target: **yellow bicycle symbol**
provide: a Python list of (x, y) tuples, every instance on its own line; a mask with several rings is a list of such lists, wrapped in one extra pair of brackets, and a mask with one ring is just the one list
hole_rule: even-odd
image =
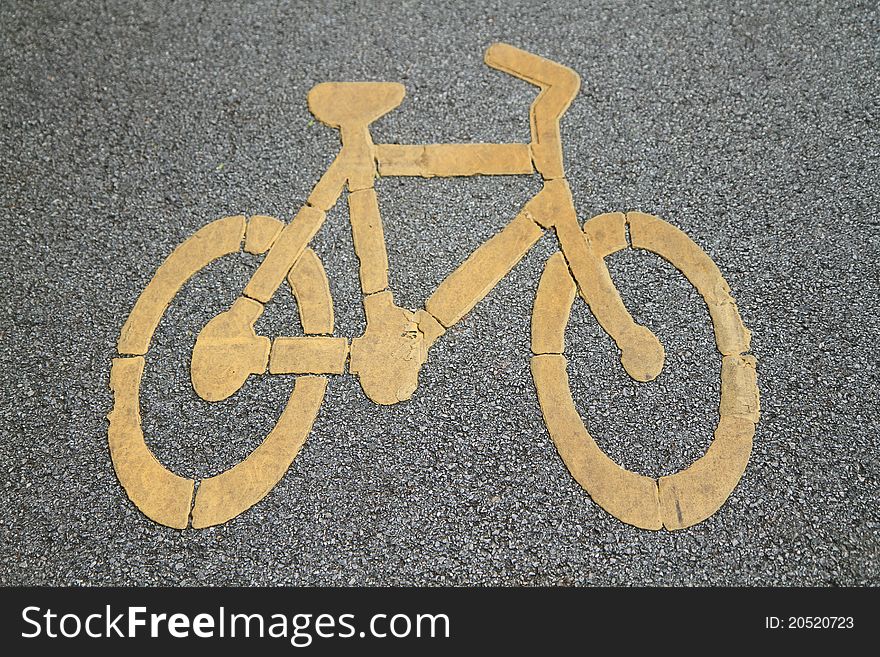
[[(532, 371), (544, 419), (558, 451), (573, 476), (599, 505), (622, 521), (646, 529), (679, 529), (698, 523), (718, 510), (741, 478), (750, 455), (759, 409), (754, 357), (748, 355), (750, 337), (722, 275), (710, 257), (683, 233), (660, 218), (638, 212), (603, 214), (579, 225), (563, 166), (559, 121), (579, 90), (580, 78), (571, 69), (505, 44), (493, 44), (486, 52), (485, 63), (541, 88), (530, 110), (531, 143), (492, 144), (476, 143), (408, 145), (373, 144), (369, 124), (401, 104), (405, 91), (398, 83), (323, 83), (308, 92), (309, 109), (320, 121), (340, 131), (343, 146), (289, 225), (269, 216), (220, 218), (199, 230), (166, 259), (138, 299), (121, 332), (110, 379), (116, 405), (110, 415), (109, 446), (118, 478), (134, 503), (152, 520), (174, 528), (202, 528), (229, 521), (261, 500), (285, 474), (309, 433), (325, 393), (328, 375), (356, 374), (368, 398), (382, 405), (411, 399), (431, 345), (470, 311), (516, 265), (547, 230), (554, 230), (561, 248), (546, 263), (534, 305), (532, 324)], [(649, 329), (636, 323), (622, 302), (603, 259), (627, 247), (650, 250), (674, 264), (701, 293), (709, 309), (721, 362), (720, 420), (707, 453), (685, 470), (656, 480), (619, 467), (598, 448), (574, 406), (566, 373), (565, 332), (574, 298), (579, 295), (620, 349), (623, 368), (637, 381), (650, 381), (660, 374), (665, 357), (662, 345)], [(145, 444), (140, 421), (139, 388), (152, 336), (165, 311), (184, 283), (214, 260), (240, 250), (266, 257), (232, 306), (209, 321), (198, 336), (191, 358), (192, 384), (206, 401), (219, 401), (237, 392), (250, 375), (299, 375), (283, 414), (262, 443), (241, 463), (199, 483), (176, 475), (159, 463)], [(530, 175), (539, 173), (544, 186), (503, 230), (484, 243), (432, 293), (421, 311), (397, 307), (388, 284), (388, 259), (374, 182), (377, 177), (410, 176)], [(351, 340), (334, 336), (334, 310), (324, 266), (308, 245), (346, 188), (367, 324), (364, 334)], [(255, 334), (254, 324), (285, 279), (296, 300), (305, 336), (269, 338)]]

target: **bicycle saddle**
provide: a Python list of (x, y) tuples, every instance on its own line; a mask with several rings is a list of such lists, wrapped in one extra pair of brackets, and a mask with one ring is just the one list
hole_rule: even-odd
[(405, 88), (402, 84), (390, 82), (330, 82), (319, 84), (312, 88), (307, 97), (309, 109), (318, 120), (336, 129), (344, 125), (367, 125), (397, 107), (402, 101), (405, 95)]

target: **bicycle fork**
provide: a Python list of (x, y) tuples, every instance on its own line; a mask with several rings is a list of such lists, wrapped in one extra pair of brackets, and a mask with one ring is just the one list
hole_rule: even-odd
[(648, 328), (636, 323), (622, 301), (600, 253), (596, 251), (578, 224), (569, 186), (564, 178), (545, 182), (544, 191), (548, 194), (535, 204), (532, 217), (540, 226), (555, 228), (561, 249), (580, 294), (601, 326), (612, 338), (620, 349), (622, 366), (633, 379), (644, 382), (651, 381), (660, 374), (665, 360), (665, 351), (659, 340)]

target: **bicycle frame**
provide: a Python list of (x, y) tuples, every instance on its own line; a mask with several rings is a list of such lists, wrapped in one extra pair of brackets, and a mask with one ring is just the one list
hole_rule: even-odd
[[(261, 305), (271, 298), (322, 225), (329, 210), (347, 189), (355, 250), (360, 260), (360, 279), (367, 321), (366, 333), (352, 341), (349, 355), (328, 337), (323, 347), (311, 338), (308, 373), (341, 373), (350, 354), (349, 371), (359, 376), (366, 394), (377, 403), (390, 404), (409, 399), (417, 386), (418, 373), (432, 344), (448, 329), (456, 324), (506, 276), (549, 228), (555, 230), (562, 251), (582, 295), (603, 327), (621, 347), (624, 365), (634, 378), (647, 381), (658, 375), (663, 363), (663, 347), (648, 330), (636, 324), (620, 299), (602, 259), (581, 232), (563, 166), (559, 121), (579, 89), (579, 77), (571, 69), (499, 43), (487, 50), (485, 62), (542, 88), (530, 111), (531, 143), (489, 144), (462, 143), (417, 145), (373, 144), (368, 124), (401, 103), (404, 87), (390, 83), (323, 83), (309, 93), (309, 107), (319, 120), (340, 130), (343, 146), (293, 220), (283, 230), (242, 294)], [(528, 175), (537, 172), (543, 177), (543, 187), (502, 230), (482, 245), (439, 285), (420, 311), (413, 313), (395, 305), (388, 283), (388, 259), (374, 181), (378, 177), (411, 176)], [(303, 373), (303, 343), (279, 337), (272, 347), (267, 369), (272, 373)], [(249, 327), (225, 317), (223, 335), (215, 335), (216, 325), (208, 324), (206, 338), (195, 349), (194, 359), (206, 363), (216, 360), (205, 351), (213, 341), (228, 345), (230, 326), (236, 326), (243, 337)], [(216, 400), (234, 392), (244, 381), (239, 374), (221, 391), (204, 388), (202, 397)], [(262, 312), (262, 306), (248, 310), (249, 317)]]
[[(108, 433), (110, 451), (119, 479), (133, 501), (152, 519), (172, 527), (206, 527), (228, 521), (262, 499), (283, 476), (308, 436), (325, 394), (329, 374), (356, 373), (367, 396), (377, 403), (392, 404), (411, 398), (430, 347), (450, 327), (456, 324), (510, 271), (548, 229), (555, 230), (561, 250), (548, 259), (539, 284), (532, 315), (532, 373), (545, 422), (560, 455), (573, 476), (600, 506), (625, 522), (647, 529), (679, 529), (700, 522), (720, 508), (738, 482), (748, 461), (759, 412), (759, 396), (749, 336), (718, 267), (690, 238), (663, 219), (638, 212), (600, 214), (580, 228), (563, 167), (559, 120), (578, 90), (579, 80), (568, 68), (498, 43), (486, 51), (486, 63), (540, 86), (541, 92), (531, 107), (531, 141), (527, 144), (374, 145), (368, 125), (401, 103), (404, 87), (390, 83), (325, 83), (311, 89), (308, 106), (319, 120), (341, 131), (343, 147), (290, 224), (265, 216), (230, 216), (211, 222), (174, 250), (141, 294), (120, 333), (109, 381), (115, 400)], [(586, 430), (572, 399), (566, 368), (564, 334), (577, 292), (621, 350), (621, 362), (632, 378), (647, 382), (661, 371), (665, 352), (651, 331), (635, 323), (623, 305), (602, 259), (628, 246), (650, 250), (675, 265), (703, 296), (713, 323), (717, 348), (722, 356), (719, 422), (708, 452), (685, 470), (656, 479), (623, 469), (606, 456)], [(191, 375), (196, 393), (209, 402), (233, 395), (251, 374), (299, 374), (284, 410), (271, 432), (245, 460), (217, 475), (196, 481), (177, 476), (159, 463), (146, 445), (141, 425), (138, 393), (151, 337), (169, 304), (189, 278), (218, 258), (240, 250), (267, 255), (238, 300), (207, 323), (198, 336), (192, 352)], [(540, 173), (544, 186), (500, 232), (484, 243), (435, 289), (421, 311), (398, 307), (388, 286), (388, 260), (374, 181), (378, 176), (526, 175)], [(324, 266), (308, 245), (346, 188), (367, 323), (366, 332), (352, 340), (334, 336), (332, 300)], [(269, 338), (255, 334), (255, 322), (286, 277), (296, 298), (305, 336)]]

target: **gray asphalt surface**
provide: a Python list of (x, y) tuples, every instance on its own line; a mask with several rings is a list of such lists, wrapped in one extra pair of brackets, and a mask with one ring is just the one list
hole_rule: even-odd
[[(876, 585), (880, 580), (877, 318), (880, 229), (878, 225), (878, 16), (871, 2), (448, 3), (32, 3), (6, 0), (0, 7), (0, 207), (4, 237), (0, 260), (0, 482), (0, 584), (451, 584)], [(202, 531), (166, 529), (142, 516), (117, 482), (107, 450), (108, 374), (119, 329), (156, 268), (181, 240), (214, 218), (241, 213), (291, 218), (339, 146), (336, 133), (311, 121), (304, 98), (312, 85), (327, 80), (391, 80), (407, 84), (405, 104), (373, 126), (376, 142), (526, 141), (533, 87), (482, 65), (483, 49), (500, 39), (569, 65), (583, 76), (583, 90), (562, 122), (567, 169), (580, 215), (635, 208), (660, 215), (687, 232), (719, 264), (754, 335), (763, 411), (749, 468), (726, 505), (706, 522), (681, 532), (646, 532), (625, 525), (599, 508), (569, 476), (544, 426), (529, 371), (529, 320), (538, 277), (556, 242), (548, 235), (479, 307), (442, 339), (429, 358), (415, 399), (392, 408), (374, 406), (351, 377), (334, 377), (310, 439), (284, 479), (261, 503), (226, 525)], [(655, 330), (667, 346), (668, 368), (653, 384), (636, 384), (619, 367), (616, 350), (580, 301), (572, 315), (570, 370), (577, 405), (600, 444), (621, 465), (653, 476), (676, 472), (706, 451), (717, 417), (720, 366), (703, 300), (671, 266), (648, 254), (631, 252), (610, 258), (611, 272), (635, 316)], [(232, 255), (190, 282), (163, 319), (150, 352), (141, 395), (145, 430), (157, 458), (180, 474), (204, 478), (244, 459), (273, 425), (292, 385), (290, 378), (252, 380), (236, 397), (215, 406), (199, 400), (189, 382), (187, 358), (203, 323), (237, 297), (258, 259)], [(383, 179), (378, 184), (398, 302), (415, 307), (477, 246), (502, 227), (539, 186), (526, 178)], [(342, 207), (335, 208), (314, 244), (330, 275), (339, 335), (356, 336), (364, 327), (350, 233)], [(278, 295), (258, 327), (272, 335), (299, 332), (293, 300)]]

